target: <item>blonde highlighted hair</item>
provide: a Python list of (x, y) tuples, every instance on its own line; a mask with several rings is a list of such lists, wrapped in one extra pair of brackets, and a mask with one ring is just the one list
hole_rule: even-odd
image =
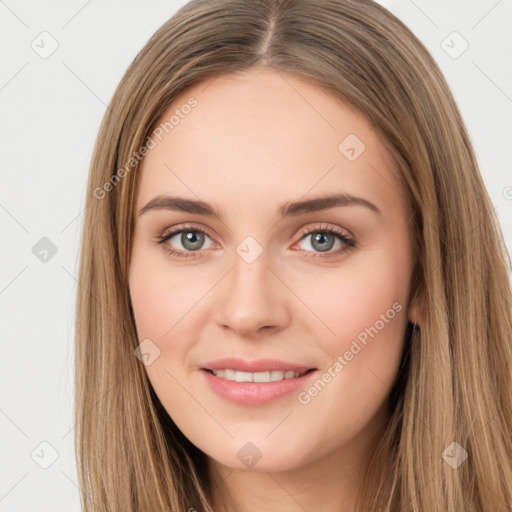
[[(104, 116), (91, 163), (82, 238), (76, 321), (76, 451), (83, 511), (211, 511), (212, 485), (204, 454), (185, 438), (161, 405), (134, 350), (139, 345), (129, 296), (128, 279), (139, 151), (174, 98), (188, 87), (217, 76), (263, 65), (314, 84), (355, 108), (372, 123), (392, 157), (411, 212), (417, 261), (410, 292), (419, 304), (419, 323), (407, 329), (401, 368), (389, 398), (389, 425), (379, 443), (362, 490), (361, 510), (452, 512), (469, 511), (504, 512), (512, 507), (512, 300), (509, 276), (510, 260), (461, 115), (440, 69), (425, 47), (400, 20), (372, 0), (194, 0), (183, 7), (155, 33), (126, 71)], [(469, 454), (456, 470), (442, 460), (442, 453), (455, 441)]]

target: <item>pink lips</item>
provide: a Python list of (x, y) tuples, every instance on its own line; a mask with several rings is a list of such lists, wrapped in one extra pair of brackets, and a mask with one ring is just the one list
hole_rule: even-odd
[[(311, 378), (315, 373), (316, 368), (269, 359), (254, 361), (246, 361), (234, 358), (228, 358), (210, 362), (202, 365), (201, 372), (212, 390), (219, 396), (236, 404), (247, 406), (260, 406), (277, 400), (291, 393), (307, 386)], [(255, 382), (236, 382), (215, 376), (209, 370), (218, 370), (220, 369), (229, 369), (248, 372), (261, 372), (267, 370), (293, 371), (300, 373), (307, 372), (299, 377), (277, 381), (259, 383)]]

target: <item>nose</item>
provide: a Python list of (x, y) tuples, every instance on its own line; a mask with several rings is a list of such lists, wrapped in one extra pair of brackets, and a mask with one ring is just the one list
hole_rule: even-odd
[(270, 270), (268, 264), (269, 264), (264, 251), (252, 264), (247, 262), (235, 253), (233, 267), (224, 281), (215, 300), (217, 323), (224, 329), (229, 329), (241, 337), (252, 337), (279, 331), (287, 327), (290, 321), (290, 292), (276, 276), (274, 269)]

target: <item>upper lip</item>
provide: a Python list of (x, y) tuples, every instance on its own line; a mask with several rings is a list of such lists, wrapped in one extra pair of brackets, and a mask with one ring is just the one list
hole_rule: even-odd
[(301, 373), (316, 368), (273, 359), (263, 359), (250, 361), (236, 358), (225, 358), (209, 362), (202, 365), (203, 369), (211, 370), (230, 369), (238, 371), (253, 372), (262, 372), (268, 370), (292, 371)]

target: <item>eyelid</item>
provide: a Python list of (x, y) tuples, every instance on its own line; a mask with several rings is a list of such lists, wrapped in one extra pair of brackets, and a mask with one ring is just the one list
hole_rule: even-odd
[(158, 240), (168, 239), (171, 235), (175, 235), (182, 231), (188, 230), (193, 231), (197, 231), (205, 234), (209, 236), (210, 238), (215, 239), (216, 237), (210, 229), (204, 226), (200, 226), (193, 223), (180, 223), (164, 230), (164, 231), (155, 238)]
[(301, 228), (296, 236), (304, 237), (306, 235), (317, 232), (333, 232), (345, 238), (349, 239), (353, 239), (352, 234), (347, 230), (338, 226), (322, 223), (322, 225), (312, 225), (310, 224)]

